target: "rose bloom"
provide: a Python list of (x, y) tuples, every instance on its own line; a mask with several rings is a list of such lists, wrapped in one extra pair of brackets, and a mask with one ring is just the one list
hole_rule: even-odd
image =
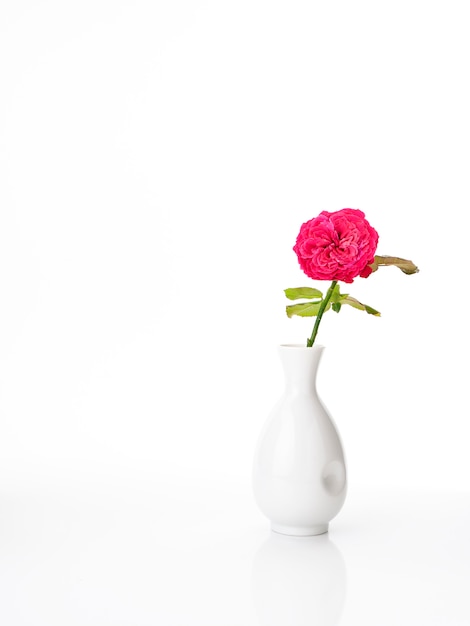
[(378, 241), (378, 234), (365, 218), (364, 213), (357, 209), (345, 208), (332, 213), (324, 211), (314, 218), (302, 225), (294, 247), (301, 268), (310, 278), (318, 280), (341, 281), (351, 284), (356, 276), (368, 277), (372, 271), (369, 265), (373, 263)]

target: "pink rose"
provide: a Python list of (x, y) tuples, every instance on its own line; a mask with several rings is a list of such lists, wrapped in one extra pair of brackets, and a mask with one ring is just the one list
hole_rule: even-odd
[(302, 225), (294, 247), (301, 268), (310, 278), (318, 280), (335, 280), (352, 283), (355, 277), (360, 276), (365, 277), (369, 276), (372, 270), (369, 266), (373, 261), (378, 242), (378, 234), (365, 218), (364, 213), (357, 209), (346, 208), (332, 213), (324, 211), (314, 218)]

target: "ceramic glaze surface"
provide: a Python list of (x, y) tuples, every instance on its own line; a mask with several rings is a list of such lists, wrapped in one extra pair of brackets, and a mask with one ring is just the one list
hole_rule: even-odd
[(285, 378), (285, 391), (269, 416), (260, 436), (255, 454), (253, 469), (253, 487), (255, 499), (260, 509), (271, 522), (272, 529), (283, 534), (302, 536), (321, 534), (328, 530), (328, 523), (340, 510), (345, 500), (347, 488), (346, 469), (342, 444), (332, 419), (317, 393), (316, 382), (317, 371), (324, 348), (318, 345), (311, 348), (300, 346), (280, 346), (279, 350)]

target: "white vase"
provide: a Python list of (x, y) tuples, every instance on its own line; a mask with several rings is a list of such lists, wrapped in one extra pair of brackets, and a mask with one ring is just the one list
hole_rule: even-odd
[(272, 411), (261, 433), (255, 453), (253, 468), (253, 487), (255, 499), (259, 508), (270, 521), (272, 530), (279, 533), (298, 536), (318, 535), (327, 532), (329, 523), (339, 512), (345, 500), (347, 488), (346, 469), (343, 448), (333, 420), (317, 394), (316, 379), (319, 364), (324, 347), (319, 345), (308, 347), (295, 345), (283, 345), (279, 349), (285, 380), (285, 391)]

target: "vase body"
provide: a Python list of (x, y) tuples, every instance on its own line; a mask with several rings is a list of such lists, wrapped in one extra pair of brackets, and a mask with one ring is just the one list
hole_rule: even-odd
[(261, 434), (256, 448), (253, 467), (253, 489), (256, 502), (259, 508), (270, 521), (272, 530), (283, 534), (302, 536), (317, 535), (327, 532), (329, 523), (339, 512), (345, 500), (347, 488), (346, 468), (342, 444), (333, 420), (318, 395), (316, 384), (317, 373), (324, 347), (319, 345), (308, 348), (304, 346), (280, 346), (279, 351), (285, 379), (284, 393), (269, 415)]

